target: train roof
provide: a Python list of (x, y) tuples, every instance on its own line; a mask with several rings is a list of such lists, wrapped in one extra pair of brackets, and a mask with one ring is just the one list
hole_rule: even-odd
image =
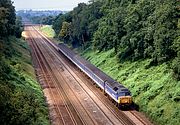
[(113, 89), (113, 91), (118, 92), (118, 93), (121, 92), (128, 92), (130, 91), (121, 84), (116, 81), (102, 71), (98, 68), (96, 67), (88, 61), (83, 58), (70, 49), (65, 45), (62, 43), (60, 43), (59, 46), (61, 49), (67, 53), (72, 57), (75, 57), (73, 58), (77, 60), (75, 61), (79, 61), (79, 62), (84, 65), (92, 72), (103, 81), (106, 81), (106, 83), (109, 87)]
[(125, 91), (129, 90), (123, 86), (123, 85), (119, 83), (109, 76), (99, 69), (93, 65), (91, 64), (89, 65), (88, 63), (88, 66), (86, 65), (95, 75), (96, 73), (96, 77), (97, 75), (101, 80), (105, 81), (105, 82), (109, 87), (113, 89), (113, 91), (117, 92), (121, 92), (127, 90)]
[(119, 83), (109, 76), (102, 71), (98, 68), (96, 67), (88, 61), (78, 55), (76, 55), (76, 59), (87, 67), (92, 72), (103, 81), (106, 81), (106, 84), (116, 92), (122, 92), (129, 91), (128, 89), (123, 86), (123, 85)]
[(59, 43), (58, 46), (69, 55), (72, 57), (74, 57), (76, 54), (77, 56), (77, 54), (65, 45), (63, 43)]

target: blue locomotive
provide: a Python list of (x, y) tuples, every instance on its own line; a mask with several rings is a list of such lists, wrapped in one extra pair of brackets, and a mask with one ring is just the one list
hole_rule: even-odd
[(121, 84), (116, 81), (109, 76), (93, 65), (88, 61), (84, 59), (70, 49), (65, 45), (62, 43), (61, 42), (58, 46), (59, 51), (62, 53), (70, 60), (89, 77), (106, 93), (116, 102), (117, 102), (118, 105), (122, 106), (127, 105), (131, 105), (132, 103), (132, 97), (130, 91)]

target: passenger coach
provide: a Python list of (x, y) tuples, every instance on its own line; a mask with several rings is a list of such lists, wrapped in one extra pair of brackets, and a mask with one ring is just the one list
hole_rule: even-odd
[(70, 49), (65, 45), (62, 43), (61, 43), (57, 46), (59, 46), (58, 50), (62, 53), (71, 61), (89, 77), (105, 92), (103, 93), (107, 93), (118, 105), (118, 106), (122, 106), (131, 105), (132, 103), (132, 97), (130, 91), (121, 84), (116, 81), (109, 76), (93, 65), (88, 61), (84, 59)]

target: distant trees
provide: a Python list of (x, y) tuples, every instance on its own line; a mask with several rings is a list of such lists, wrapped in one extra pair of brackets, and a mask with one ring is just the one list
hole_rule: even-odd
[(31, 21), (32, 23), (39, 24), (52, 25), (53, 22), (56, 16), (60, 13), (64, 13), (67, 11), (53, 10), (18, 10), (20, 11), (16, 11), (18, 17), (19, 16), (23, 18), (25, 18)]
[(29, 18), (33, 23), (38, 24), (52, 25), (53, 22), (55, 18), (54, 16), (31, 16), (33, 17), (29, 17)]
[(66, 22), (71, 23), (70, 33), (71, 39), (68, 39), (70, 43), (74, 46), (90, 46), (101, 51), (110, 49), (114, 48), (116, 53), (121, 61), (126, 59), (133, 60), (148, 58), (152, 59), (151, 65), (157, 65), (163, 62), (172, 61), (172, 66), (176, 75), (180, 76), (179, 57), (180, 57), (179, 52), (179, 35), (180, 35), (178, 22), (180, 15), (180, 2), (177, 0), (112, 0), (103, 0), (105, 1), (98, 0), (94, 1), (92, 0), (91, 3), (87, 5), (83, 3), (79, 4), (74, 10), (64, 15), (59, 15), (54, 22), (53, 27), (58, 35), (62, 28), (63, 29), (62, 25)]

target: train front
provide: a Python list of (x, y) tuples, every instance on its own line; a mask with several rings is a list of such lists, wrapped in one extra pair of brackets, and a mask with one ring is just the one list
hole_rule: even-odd
[(131, 94), (128, 89), (126, 89), (122, 90), (122, 91), (118, 93), (118, 103), (122, 106), (130, 106), (132, 103), (132, 98)]

